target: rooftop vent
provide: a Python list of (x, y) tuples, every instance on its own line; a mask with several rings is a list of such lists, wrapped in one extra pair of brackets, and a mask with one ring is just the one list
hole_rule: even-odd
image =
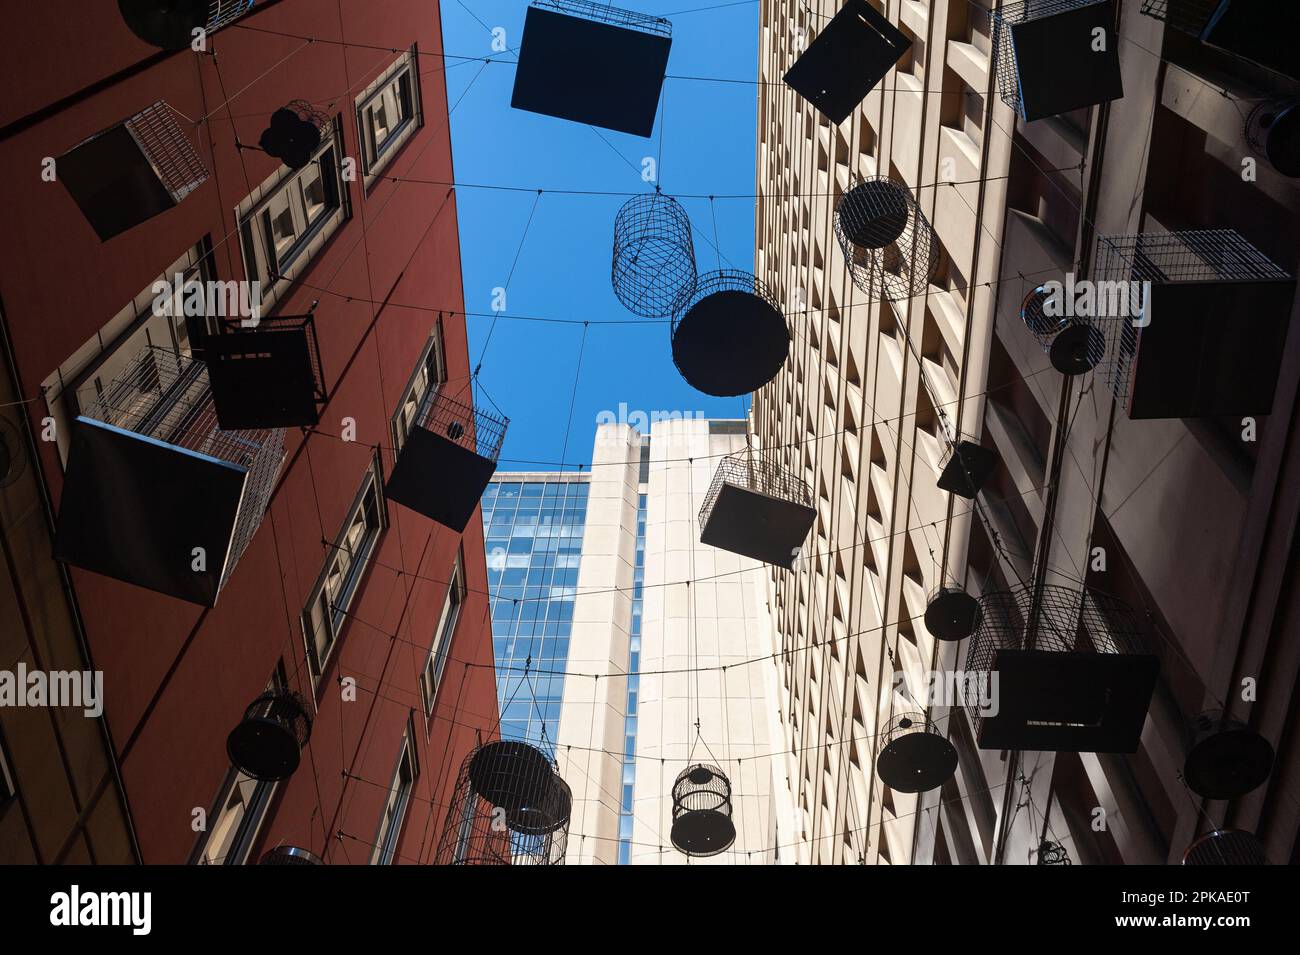
[(939, 242), (930, 224), (906, 186), (895, 180), (883, 177), (853, 178), (848, 190), (835, 206), (834, 230), (854, 284), (863, 291), (872, 292), (872, 282), (878, 283), (880, 297), (899, 302), (926, 290), (939, 262)]
[(210, 35), (247, 13), (254, 6), (255, 0), (118, 0), (119, 10), (128, 28), (144, 42), (165, 50), (180, 50), (191, 46), (198, 30)]
[(213, 606), (264, 516), (283, 458), (283, 431), (269, 429), (224, 431), (219, 428), (205, 365), (158, 347), (145, 347), (92, 405), (75, 420), (61, 501), (54, 555), (60, 561), (199, 604)]
[(827, 24), (784, 76), (784, 82), (815, 107), (834, 124), (840, 125), (913, 44), (892, 23), (865, 0), (849, 0)]
[(302, 749), (310, 738), (312, 722), (306, 703), (299, 694), (285, 689), (275, 689), (262, 694), (248, 706), (242, 720), (227, 736), (227, 752), (232, 764), (243, 774), (260, 781), (279, 781), (289, 778), (298, 768)]
[(260, 865), (324, 865), (323, 861), (313, 853), (308, 850), (299, 847), (287, 845), (280, 845), (263, 854), (258, 863)]
[(1241, 830), (1216, 830), (1200, 836), (1187, 850), (1184, 856), (1183, 865), (1267, 865), (1268, 861), (1261, 843), (1253, 833)]
[(1300, 31), (1300, 7), (1293, 3), (1271, 3), (1258, 0), (1144, 0), (1140, 12), (1161, 20), (1209, 45), (1295, 79), (1300, 79), (1300, 66), (1295, 55), (1295, 43)]
[(269, 155), (280, 160), (291, 169), (297, 170), (305, 167), (311, 160), (312, 155), (320, 145), (323, 135), (330, 125), (328, 114), (304, 100), (294, 100), (272, 114), (268, 128), (263, 131), (259, 139), (259, 147)]
[(165, 101), (160, 100), (131, 117), (79, 143), (56, 160), (57, 175), (101, 240), (105, 241), (179, 204), (186, 196), (208, 179), (208, 172)]
[(671, 316), (679, 300), (694, 289), (697, 276), (691, 225), (688, 215), (676, 200), (657, 192), (632, 198), (621, 207), (615, 219), (612, 272), (613, 289), (620, 302), (633, 313), (650, 318), (661, 318)]
[(1191, 743), (1183, 771), (1184, 780), (1192, 791), (1207, 799), (1232, 799), (1242, 796), (1263, 784), (1270, 775), (1275, 751), (1270, 743), (1244, 723), (1227, 716), (1221, 711), (1210, 711), (1199, 715), (1193, 722)]
[(304, 426), (312, 426), (319, 422), (319, 407), (327, 400), (313, 315), (260, 318), (252, 328), (242, 328), (238, 318), (222, 323), (222, 333), (204, 337), (202, 346), (220, 428), (224, 430)]
[(692, 292), (679, 300), (672, 324), (672, 353), (674, 362), (685, 380), (699, 391), (716, 396), (736, 396), (755, 392), (778, 374), (789, 352), (790, 338), (785, 319), (776, 300), (761, 280), (746, 272), (728, 269), (701, 274)]
[(788, 569), (792, 566), (816, 517), (811, 490), (801, 479), (779, 466), (773, 458), (745, 449), (722, 458), (699, 513), (702, 543)]
[(968, 499), (975, 499), (997, 466), (998, 460), (997, 453), (973, 441), (960, 439), (948, 443), (941, 462), (941, 472), (936, 484), (940, 489)]
[(1122, 601), (1087, 588), (1077, 590), (1045, 584), (1038, 594), (1023, 585), (981, 596), (981, 620), (967, 652), (966, 705), (981, 749), (1132, 753), (1137, 748), (1158, 671), (1158, 659), (1143, 650), (1144, 620)]
[(883, 744), (876, 761), (876, 771), (882, 782), (896, 792), (907, 793), (927, 792), (939, 787), (952, 778), (958, 763), (957, 751), (935, 725), (919, 712), (893, 717), (885, 728), (882, 738)]
[(935, 639), (952, 642), (963, 640), (972, 635), (980, 620), (980, 607), (978, 599), (953, 585), (942, 585), (930, 594), (924, 617), (926, 629)]
[(1116, 398), (1126, 405), (1130, 419), (1269, 414), (1271, 408), (1296, 287), (1295, 280), (1234, 230), (1212, 230), (1099, 237), (1096, 260), (1097, 285), (1118, 289), (1117, 302), (1141, 298), (1146, 302), (1138, 318), (1128, 317), (1121, 307), (1118, 317), (1091, 320), (1106, 331), (1106, 359), (1101, 368)]
[(694, 764), (686, 768), (677, 778), (672, 789), (673, 815), (670, 837), (674, 847), (689, 857), (706, 857), (716, 855), (726, 850), (734, 843), (736, 832), (732, 817), (732, 788), (728, 778), (716, 767), (705, 764)]
[(1062, 295), (1054, 296), (1047, 286), (1038, 286), (1027, 295), (1021, 307), (1021, 318), (1027, 328), (1047, 354), (1054, 368), (1065, 375), (1079, 375), (1090, 371), (1104, 360), (1106, 341), (1104, 333), (1085, 319), (1066, 315)]
[(1300, 178), (1300, 101), (1293, 99), (1260, 102), (1252, 110), (1247, 119), (1245, 130), (1245, 138), (1252, 151), (1269, 162), (1276, 171), (1290, 178)]
[(520, 741), (497, 740), (477, 747), (463, 761), (438, 847), (437, 862), (443, 865), (563, 865), (572, 803), (571, 790), (555, 770), (552, 759), (540, 749)]
[(387, 497), (458, 532), (464, 530), (493, 474), (508, 425), (508, 420), (460, 401), (447, 393), (444, 387), (431, 390), (425, 397), (390, 474), (386, 489)]
[(515, 108), (641, 136), (652, 134), (671, 44), (671, 23), (667, 20), (587, 0), (534, 0), (527, 10), (522, 44), (519, 53), (511, 104)]
[(1030, 121), (1103, 103), (1123, 96), (1115, 12), (1111, 0), (1016, 0), (994, 11), (992, 45), (1000, 97), (1024, 119)]

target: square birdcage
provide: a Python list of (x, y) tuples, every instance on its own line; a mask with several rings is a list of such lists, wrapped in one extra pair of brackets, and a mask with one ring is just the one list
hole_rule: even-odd
[(204, 336), (203, 351), (220, 426), (225, 430), (317, 425), (320, 407), (327, 398), (313, 315), (261, 317), (251, 327), (243, 328), (239, 318), (222, 322), (220, 334)]
[(56, 174), (103, 242), (179, 204), (187, 195), (207, 180), (209, 173), (166, 101), (160, 100), (127, 119), (79, 143), (56, 160)]
[(816, 517), (811, 490), (806, 483), (765, 455), (746, 450), (722, 458), (699, 513), (702, 543), (788, 569), (792, 566)]
[(508, 419), (475, 407), (446, 392), (445, 387), (432, 389), (425, 397), (397, 457), (386, 487), (386, 497), (461, 533), (470, 520), (495, 469), (508, 424)]
[(913, 43), (882, 14), (865, 0), (848, 0), (835, 16), (830, 20), (784, 76), (784, 82), (814, 106), (835, 125), (841, 124), (911, 47)]
[(1268, 3), (1257, 0), (1144, 0), (1140, 12), (1162, 21), (1208, 45), (1296, 79), (1300, 77), (1300, 65), (1294, 51), (1295, 38), (1300, 29), (1300, 5), (1290, 2)]
[(939, 488), (967, 499), (974, 499), (998, 465), (998, 458), (996, 452), (970, 440), (961, 439), (955, 442), (949, 442), (941, 462), (941, 472), (936, 484)]
[(152, 345), (143, 349), (75, 421), (61, 501), (55, 547), (55, 559), (188, 601), (212, 607), (260, 524), (283, 460), (283, 431), (268, 429), (225, 431), (218, 426), (205, 364)]
[(1117, 291), (1117, 301), (1142, 300), (1138, 315), (1093, 320), (1107, 335), (1106, 357), (1099, 369), (1131, 419), (1268, 414), (1271, 409), (1296, 288), (1295, 280), (1234, 230), (1206, 230), (1099, 237), (1095, 271), (1098, 287)]
[(653, 129), (671, 44), (671, 21), (588, 0), (534, 0), (527, 10), (522, 44), (519, 52), (511, 104), (515, 108), (641, 136), (649, 136)]
[(991, 592), (980, 597), (980, 619), (965, 660), (965, 704), (981, 749), (1086, 752), (1135, 752), (1139, 741), (1159, 668), (1158, 658), (1146, 651), (1144, 619), (1124, 602), (1091, 589), (1043, 585), (1037, 590), (1022, 584), (1010, 590)]
[(1018, 0), (993, 11), (993, 50), (1000, 97), (1028, 122), (1117, 99), (1123, 96), (1114, 8), (1110, 0)]

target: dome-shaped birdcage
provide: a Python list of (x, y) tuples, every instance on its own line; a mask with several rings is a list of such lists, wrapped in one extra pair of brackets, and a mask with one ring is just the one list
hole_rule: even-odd
[(786, 321), (777, 301), (766, 285), (752, 274), (737, 270), (725, 269), (702, 274), (689, 294), (679, 299), (672, 322), (672, 356), (679, 371), (689, 384), (707, 394), (724, 397), (753, 393), (778, 375), (789, 353), (790, 337)]
[(736, 831), (732, 816), (732, 789), (729, 779), (716, 766), (701, 763), (690, 765), (678, 775), (672, 789), (673, 809), (671, 841), (678, 850), (690, 857), (706, 857), (716, 855), (728, 849), (734, 842)]
[(1271, 744), (1247, 725), (1218, 710), (1201, 713), (1192, 723), (1190, 745), (1183, 769), (1184, 780), (1192, 791), (1207, 799), (1230, 799), (1244, 795), (1261, 785), (1270, 775), (1275, 754)]
[(1300, 101), (1292, 99), (1262, 101), (1256, 105), (1248, 116), (1245, 128), (1245, 138), (1252, 151), (1269, 162), (1279, 173), (1291, 178), (1300, 177)]
[(1182, 865), (1267, 865), (1268, 861), (1261, 843), (1253, 833), (1242, 830), (1213, 830), (1201, 836), (1186, 850)]
[(281, 845), (273, 848), (264, 853), (259, 860), (258, 865), (324, 865), (323, 860), (309, 850), (300, 847), (288, 845)]
[(286, 689), (276, 689), (262, 694), (248, 706), (242, 720), (227, 736), (227, 751), (232, 764), (247, 776), (262, 781), (276, 781), (288, 778), (298, 768), (302, 749), (310, 738), (312, 722), (307, 705), (300, 694)]
[(1083, 374), (1099, 365), (1105, 356), (1106, 338), (1102, 331), (1084, 319), (1066, 315), (1062, 293), (1055, 293), (1056, 301), (1052, 302), (1055, 292), (1046, 285), (1040, 285), (1028, 293), (1022, 305), (1020, 315), (1026, 327), (1047, 354), (1054, 368), (1065, 375)]
[(1062, 844), (1048, 840), (1043, 840), (1038, 847), (1036, 865), (1043, 865), (1066, 866), (1072, 865), (1072, 861)]
[(693, 291), (697, 276), (691, 223), (685, 210), (675, 199), (657, 192), (631, 198), (620, 209), (615, 218), (611, 280), (616, 297), (632, 313), (649, 318), (661, 318), (673, 315), (677, 303)]
[(951, 778), (956, 769), (958, 760), (956, 749), (923, 713), (908, 713), (893, 717), (886, 726), (881, 737), (882, 744), (876, 762), (877, 774), (884, 783), (897, 792), (908, 793), (928, 792), (942, 785)]
[(1145, 651), (1146, 619), (1121, 600), (1091, 589), (1044, 585), (1037, 589), (1023, 584), (981, 595), (979, 623), (969, 645), (965, 665), (965, 703), (981, 749), (1087, 752), (1136, 752), (1159, 667), (1157, 658)]
[(980, 617), (979, 600), (961, 588), (951, 584), (944, 584), (935, 589), (929, 596), (924, 617), (926, 628), (935, 639), (952, 642), (963, 640), (970, 636), (978, 625)]
[(328, 114), (303, 99), (291, 101), (272, 115), (268, 127), (259, 137), (259, 147), (268, 154), (279, 159), (291, 169), (301, 169), (309, 163), (314, 152), (320, 145), (325, 131), (329, 124)]
[(571, 789), (558, 774), (550, 757), (536, 746), (517, 740), (498, 740), (476, 747), (462, 764), (438, 848), (437, 863), (452, 865), (563, 865), (572, 803)]
[(877, 176), (854, 179), (834, 209), (834, 230), (854, 284), (864, 291), (870, 292), (872, 281), (879, 282), (881, 296), (891, 301), (899, 301), (924, 292), (938, 265), (939, 243), (933, 229), (906, 186), (888, 177)]

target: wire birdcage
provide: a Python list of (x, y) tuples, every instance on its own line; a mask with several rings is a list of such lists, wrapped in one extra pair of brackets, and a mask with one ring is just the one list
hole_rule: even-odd
[(1082, 374), (1098, 366), (1105, 359), (1106, 339), (1104, 333), (1084, 318), (1069, 315), (1070, 308), (1064, 300), (1063, 290), (1057, 291), (1041, 284), (1029, 292), (1022, 304), (1020, 315), (1026, 327), (1049, 357), (1054, 368), (1066, 375)]
[(277, 781), (289, 778), (299, 766), (302, 750), (309, 741), (313, 722), (307, 704), (300, 694), (282, 687), (264, 692), (246, 708), (243, 718), (227, 736), (227, 752), (232, 764), (243, 774), (260, 781)]
[(903, 713), (890, 719), (880, 736), (880, 749), (876, 761), (877, 774), (883, 783), (898, 792), (907, 793), (927, 792), (941, 786), (953, 777), (958, 761), (957, 752), (953, 745), (924, 713)]
[(211, 35), (244, 15), (254, 6), (255, 0), (118, 0), (119, 10), (128, 27), (143, 41), (165, 50), (179, 50), (191, 46), (198, 31)]
[(859, 289), (870, 292), (873, 282), (878, 283), (881, 296), (889, 301), (900, 301), (924, 292), (938, 267), (939, 243), (932, 227), (905, 184), (884, 176), (855, 177), (834, 209), (833, 227), (852, 280)]
[(1040, 844), (1037, 853), (1037, 865), (1067, 866), (1072, 865), (1072, 861), (1064, 847), (1059, 843), (1047, 840), (1043, 840)]
[(1271, 744), (1246, 724), (1225, 714), (1221, 709), (1200, 713), (1192, 723), (1188, 751), (1183, 770), (1183, 777), (1189, 789), (1207, 799), (1230, 799), (1242, 796), (1263, 784), (1270, 775), (1275, 754)]
[(734, 843), (736, 832), (732, 816), (732, 786), (726, 775), (716, 766), (700, 763), (686, 767), (677, 777), (672, 788), (673, 816), (670, 838), (676, 848), (689, 857), (707, 857), (716, 855), (726, 850)]
[(546, 9), (592, 21), (635, 30), (669, 38), (672, 33), (672, 22), (665, 18), (616, 7), (610, 4), (593, 0), (532, 0), (531, 6), (541, 9)]
[(319, 422), (319, 407), (328, 400), (313, 314), (263, 317), (247, 328), (238, 317), (219, 321), (220, 334), (203, 334), (201, 341), (202, 356), (207, 366), (219, 420), (223, 429), (311, 426)]
[(740, 270), (724, 269), (701, 274), (690, 294), (679, 298), (671, 324), (672, 354), (675, 365), (687, 383), (707, 394), (723, 397), (743, 395), (756, 391), (777, 376), (789, 353), (790, 337), (786, 321), (775, 296), (759, 278)]
[(1049, 751), (1130, 752), (1136, 750), (1158, 670), (1158, 659), (1146, 650), (1146, 619), (1118, 598), (1091, 589), (1046, 585), (1035, 589), (1022, 583), (1008, 590), (981, 595), (979, 623), (968, 647), (965, 663), (964, 701), (981, 748)]
[(1275, 99), (1259, 102), (1251, 111), (1246, 120), (1244, 134), (1248, 145), (1256, 155), (1267, 160), (1276, 171), (1290, 178), (1300, 178), (1300, 99)]
[(462, 763), (437, 850), (436, 861), (442, 865), (564, 865), (572, 801), (571, 789), (557, 773), (553, 760), (543, 751), (520, 740), (499, 740), (477, 746)]
[(289, 845), (279, 845), (265, 852), (258, 861), (258, 865), (324, 865), (323, 860), (309, 850)]
[(1269, 865), (1261, 842), (1253, 833), (1243, 830), (1221, 829), (1209, 832), (1201, 836), (1186, 850), (1182, 865)]
[(179, 126), (174, 112), (165, 101), (160, 100), (125, 121), (125, 125), (176, 204), (208, 179), (209, 174), (192, 143)]
[(331, 120), (328, 113), (303, 99), (294, 99), (271, 115), (268, 127), (261, 134), (258, 145), (260, 149), (295, 170), (305, 167), (311, 160), (312, 155), (332, 128)]
[(631, 198), (620, 209), (615, 218), (611, 281), (616, 297), (630, 311), (643, 317), (660, 318), (672, 315), (678, 302), (693, 291), (697, 275), (691, 224), (687, 213), (675, 199), (658, 192)]
[(950, 440), (945, 444), (940, 462), (940, 474), (936, 483), (939, 488), (967, 499), (975, 499), (986, 482), (996, 468), (999, 460), (996, 452), (983, 446), (977, 441), (959, 437), (956, 441)]
[(951, 642), (958, 642), (970, 636), (978, 625), (980, 618), (979, 600), (955, 584), (941, 584), (929, 594), (924, 619), (926, 629), (935, 639)]
[(792, 472), (784, 468), (770, 455), (746, 449), (722, 457), (698, 514), (701, 531), (700, 542), (789, 569), (796, 558), (816, 516), (811, 488)]
[(1150, 17), (1163, 21), (1180, 30), (1198, 37), (1220, 5), (1223, 0), (1143, 0), (1140, 12)]

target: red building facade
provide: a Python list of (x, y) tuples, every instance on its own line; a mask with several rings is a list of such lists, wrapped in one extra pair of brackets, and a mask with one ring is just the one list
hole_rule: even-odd
[[(26, 6), (1, 39), (0, 157), (5, 225), (0, 271), (10, 445), (33, 456), (5, 505), (4, 665), (103, 671), (103, 724), (74, 712), (0, 711), (8, 791), (0, 801), (0, 856), (5, 861), (253, 863), (275, 847), (304, 848), (328, 863), (427, 862), (433, 858), (460, 760), (498, 724), (481, 523), (476, 514), (461, 535), (384, 498), (384, 482), (424, 394), (436, 387), (469, 392), (454, 191), (451, 154), (445, 72), (467, 61), (442, 57), (439, 7), (421, 0), (266, 0), (205, 38), (205, 51), (164, 52), (141, 41), (124, 24), (117, 5), (58, 2)], [(191, 357), (193, 324), (154, 306), (155, 284), (180, 274), (193, 281), (260, 281), (264, 319), (311, 314), (318, 343), (323, 399), (316, 428), (287, 428), (264, 514), (224, 578), (214, 606), (205, 606), (50, 559), (74, 423), (147, 353), (184, 363)], [(161, 102), (208, 174), (173, 206), (103, 240), (75, 190), (73, 147)], [(248, 706), (270, 685), (286, 686), (306, 699), (313, 726), (296, 773), (279, 783), (259, 782), (232, 770), (225, 740)], [(308, 103), (323, 133), (309, 163), (296, 171), (255, 147), (272, 114), (293, 100)], [(106, 556), (131, 542), (103, 540)], [(210, 506), (196, 487), (195, 511)]]

